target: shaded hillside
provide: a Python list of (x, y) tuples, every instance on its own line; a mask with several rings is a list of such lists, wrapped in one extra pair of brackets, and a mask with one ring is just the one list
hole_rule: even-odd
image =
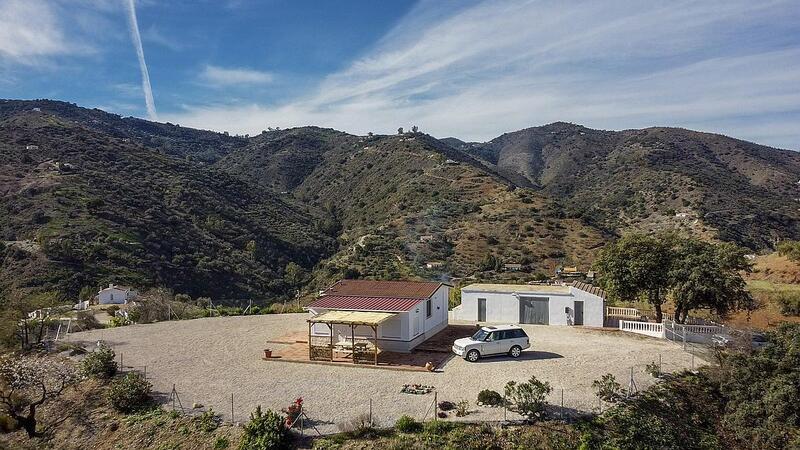
[[(477, 271), (493, 269), (502, 262), (530, 264), (535, 271), (551, 272), (561, 261), (587, 262), (602, 242), (601, 234), (577, 220), (563, 219), (560, 205), (533, 191), (517, 188), (506, 180), (489, 172), (471, 157), (424, 134), (358, 137), (316, 128), (299, 128), (269, 133), (252, 139), (252, 144), (228, 155), (218, 164), (239, 177), (291, 192), (300, 201), (321, 210), (341, 233), (342, 249), (321, 268), (331, 279), (356, 269), (362, 276), (383, 277), (437, 276), (442, 273), (457, 276), (471, 275)], [(443, 263), (433, 270), (421, 269), (428, 262)]]
[(95, 287), (109, 282), (130, 283), (140, 287), (163, 285), (194, 295), (229, 297), (280, 295), (289, 290), (283, 280), (283, 268), (292, 260), (310, 269), (333, 248), (333, 241), (316, 230), (318, 219), (288, 200), (260, 187), (246, 183), (213, 168), (165, 155), (127, 139), (103, 133), (55, 115), (26, 109), (0, 115), (0, 230), (3, 242), (1, 289), (8, 287), (50, 289), (74, 296), (83, 286)]
[(800, 226), (797, 199), (800, 195), (800, 153), (770, 148), (718, 135), (673, 128), (653, 128), (618, 132), (600, 131), (565, 123), (556, 123), (505, 134), (485, 144), (449, 142), (458, 148), (479, 158), (489, 167), (510, 178), (518, 177), (547, 194), (564, 200), (567, 214), (607, 230), (678, 228), (756, 248), (769, 248), (775, 239), (800, 235)]
[(247, 138), (242, 136), (229, 136), (223, 133), (188, 128), (169, 123), (153, 122), (133, 117), (124, 117), (97, 109), (81, 108), (74, 104), (59, 101), (45, 100), (19, 101), (14, 100), (0, 100), (0, 117), (6, 117), (38, 108), (43, 114), (57, 116), (63, 121), (70, 122), (111, 137), (128, 140), (168, 155), (203, 162), (213, 162), (231, 151), (247, 143)]

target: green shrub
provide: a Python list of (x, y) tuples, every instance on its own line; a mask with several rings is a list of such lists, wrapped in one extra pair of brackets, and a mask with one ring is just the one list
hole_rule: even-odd
[(460, 400), (456, 405), (456, 416), (459, 417), (463, 417), (469, 414), (469, 406), (470, 406), (469, 402), (465, 400)]
[(443, 435), (447, 433), (453, 429), (456, 425), (450, 422), (439, 420), (431, 420), (423, 424), (423, 429), (424, 433), (432, 435)]
[(547, 404), (546, 397), (552, 390), (549, 383), (538, 380), (534, 375), (527, 382), (519, 383), (512, 381), (507, 383), (505, 387), (505, 396), (509, 404), (509, 409), (516, 412), (532, 421), (544, 418)]
[(19, 428), (19, 426), (16, 420), (10, 416), (6, 414), (0, 414), (0, 431), (7, 433), (15, 430)]
[(110, 319), (108, 323), (110, 328), (111, 327), (118, 327), (130, 325), (132, 322), (131, 320), (125, 317), (115, 316)]
[(655, 378), (659, 378), (662, 374), (660, 365), (654, 361), (648, 364), (647, 364), (645, 368), (645, 372), (649, 374)]
[(119, 306), (116, 305), (112, 305), (108, 307), (107, 306), (106, 313), (109, 315), (113, 317), (117, 314), (115, 313), (120, 310)]
[(780, 308), (781, 313), (785, 316), (800, 316), (800, 292), (779, 292), (776, 297), (777, 302)]
[(605, 374), (600, 379), (592, 381), (592, 386), (597, 397), (603, 401), (611, 403), (617, 402), (623, 395), (622, 387), (616, 380), (612, 374)]
[(215, 440), (214, 445), (214, 450), (223, 450), (229, 448), (230, 444), (230, 442), (228, 438), (224, 436), (220, 436)]
[(88, 377), (101, 378), (109, 378), (114, 376), (117, 371), (117, 364), (115, 360), (115, 352), (108, 346), (101, 344), (96, 350), (90, 353), (81, 361), (79, 369), (81, 375)]
[(151, 405), (151, 401), (150, 394), (152, 385), (145, 380), (143, 376), (135, 372), (131, 372), (121, 378), (115, 380), (112, 384), (108, 392), (108, 399), (111, 405), (117, 410), (124, 413), (128, 413), (146, 408)]
[(478, 402), (485, 405), (498, 406), (503, 404), (503, 398), (498, 392), (491, 390), (486, 389), (479, 392), (478, 397)]
[(213, 409), (209, 408), (209, 410), (193, 418), (193, 420), (200, 431), (209, 432), (213, 431), (218, 428), (221, 421), (220, 417), (214, 413)]
[(402, 415), (395, 423), (395, 429), (400, 432), (405, 433), (415, 433), (421, 431), (422, 427), (422, 423), (418, 422), (413, 418), (407, 415)]
[(249, 423), (244, 426), (242, 437), (239, 447), (240, 450), (275, 450), (290, 449), (292, 446), (292, 437), (285, 425), (285, 418), (279, 414), (269, 410), (263, 413), (259, 405), (251, 415)]

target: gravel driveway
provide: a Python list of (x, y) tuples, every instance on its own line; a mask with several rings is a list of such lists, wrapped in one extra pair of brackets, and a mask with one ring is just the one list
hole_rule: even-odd
[(323, 433), (338, 432), (337, 425), (368, 411), (371, 398), (375, 422), (389, 426), (400, 416), (406, 414), (422, 419), (433, 399), (433, 395), (400, 394), (401, 385), (415, 383), (435, 386), (440, 400), (470, 400), (475, 410), (466, 420), (500, 420), (504, 410), (474, 406), (477, 393), (483, 389), (501, 390), (508, 380), (524, 381), (532, 375), (551, 383), (554, 389), (550, 397), (551, 404), (561, 405), (562, 388), (565, 408), (586, 411), (598, 407), (591, 387), (592, 381), (611, 372), (623, 386), (628, 387), (632, 366), (636, 385), (640, 389), (652, 383), (653, 378), (644, 373), (644, 365), (661, 357), (665, 372), (691, 367), (693, 358), (674, 343), (627, 334), (570, 327), (525, 325), (534, 345), (516, 361), (504, 356), (484, 359), (473, 364), (456, 357), (446, 363), (441, 374), (261, 360), (266, 342), (306, 328), (307, 313), (195, 319), (81, 332), (70, 335), (67, 340), (91, 344), (100, 339), (111, 345), (127, 366), (147, 367), (147, 376), (157, 392), (168, 394), (174, 385), (185, 408), (196, 402), (212, 408), (227, 420), (231, 420), (231, 393), (234, 397), (234, 421), (245, 421), (256, 405), (279, 410), (298, 397), (304, 397), (307, 412)]

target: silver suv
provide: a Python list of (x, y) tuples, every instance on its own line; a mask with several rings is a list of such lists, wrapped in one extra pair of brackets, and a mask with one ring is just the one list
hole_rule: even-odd
[(471, 337), (463, 338), (456, 340), (452, 347), (452, 351), (457, 355), (471, 362), (476, 362), (480, 357), (499, 354), (507, 354), (514, 358), (520, 357), (522, 350), (530, 348), (530, 341), (528, 336), (521, 327), (514, 325), (503, 325), (501, 326), (487, 326), (483, 327)]

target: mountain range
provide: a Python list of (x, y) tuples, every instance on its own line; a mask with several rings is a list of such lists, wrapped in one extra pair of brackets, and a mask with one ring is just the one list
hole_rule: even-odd
[[(528, 277), (501, 273), (503, 263), (520, 263), (546, 275), (560, 264), (587, 268), (600, 247), (623, 232), (677, 229), (709, 239), (735, 242), (756, 252), (772, 248), (777, 240), (800, 237), (800, 154), (713, 134), (674, 128), (604, 131), (561, 122), (508, 133), (484, 143), (435, 138), (423, 133), (357, 136), (330, 129), (310, 127), (265, 131), (255, 136), (236, 136), (121, 116), (63, 102), (4, 100), (0, 102), (0, 291), (51, 291), (70, 298), (83, 288), (112, 283), (170, 287), (178, 292), (229, 300), (251, 298), (267, 302), (293, 295), (298, 286), (309, 293), (340, 277), (403, 278), (439, 278), (475, 276), (479, 278)], [(292, 262), (302, 268), (300, 280), (286, 269)]]

